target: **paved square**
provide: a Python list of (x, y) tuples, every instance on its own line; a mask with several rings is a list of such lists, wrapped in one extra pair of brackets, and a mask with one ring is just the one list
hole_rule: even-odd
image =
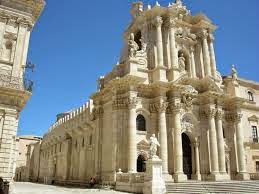
[(17, 194), (87, 194), (94, 193), (120, 194), (125, 194), (125, 193), (108, 190), (92, 189), (75, 188), (59, 187), (61, 186), (48, 185), (32, 183), (22, 182), (15, 182), (14, 185), (14, 193)]

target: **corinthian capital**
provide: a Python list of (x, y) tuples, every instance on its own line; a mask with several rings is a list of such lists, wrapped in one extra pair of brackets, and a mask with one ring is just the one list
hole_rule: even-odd
[(203, 39), (207, 39), (208, 35), (208, 33), (206, 29), (202, 29), (198, 34), (199, 37)]
[(131, 109), (136, 108), (137, 102), (137, 98), (135, 97), (133, 98), (129, 98), (128, 101), (128, 108)]
[(236, 113), (234, 118), (236, 123), (242, 122), (241, 121), (243, 114), (239, 113)]
[(150, 104), (150, 111), (153, 112), (165, 112), (168, 106), (168, 102), (155, 102), (157, 103)]
[(216, 114), (216, 109), (212, 108), (209, 108), (205, 110), (205, 114), (207, 118), (215, 118)]
[(169, 26), (170, 28), (174, 28), (176, 25), (176, 19), (171, 17), (169, 20)]
[(153, 24), (157, 27), (161, 27), (161, 26), (163, 22), (162, 17), (160, 16), (156, 16), (153, 22)]
[(222, 110), (218, 109), (216, 113), (216, 117), (218, 120), (222, 120), (224, 113)]

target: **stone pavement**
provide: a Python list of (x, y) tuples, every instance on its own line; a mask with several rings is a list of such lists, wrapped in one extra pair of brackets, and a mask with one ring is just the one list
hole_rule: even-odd
[(15, 182), (14, 185), (14, 192), (11, 194), (87, 194), (94, 193), (113, 194), (125, 194), (125, 193), (113, 191), (114, 190), (107, 190), (93, 189), (75, 188), (59, 187), (61, 186), (48, 185), (32, 183), (22, 182)]

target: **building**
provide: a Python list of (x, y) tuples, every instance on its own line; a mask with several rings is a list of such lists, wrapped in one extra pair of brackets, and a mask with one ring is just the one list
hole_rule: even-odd
[(191, 180), (216, 181), (230, 180), (247, 180), (256, 178), (259, 164), (258, 136), (257, 132), (259, 117), (259, 83), (239, 78), (237, 71), (233, 65), (231, 76), (223, 76), (217, 71), (216, 60), (213, 46), (215, 25), (203, 14), (192, 16), (189, 11), (179, 0), (164, 8), (158, 4), (146, 7), (140, 2), (132, 4), (131, 10), (132, 20), (123, 33), (124, 43), (119, 63), (114, 66), (112, 71), (98, 79), (98, 90), (90, 96), (90, 100), (80, 107), (68, 112), (58, 115), (57, 121), (49, 128), (41, 143), (39, 168), (33, 170), (38, 171), (39, 181), (73, 184), (87, 182), (93, 175), (100, 182), (110, 184), (127, 183), (131, 182), (135, 186), (142, 184), (144, 180), (145, 162), (148, 158), (149, 146), (149, 137), (154, 133), (158, 138), (160, 143), (159, 156), (163, 162), (163, 176), (166, 181), (183, 182)]
[(44, 0), (2, 0), (0, 3), (0, 177), (3, 177), (5, 181), (11, 181), (14, 175), (15, 165), (16, 136), (19, 114), (24, 107), (31, 94), (32, 82), (24, 79), (24, 74), (27, 62), (26, 61), (30, 35), (32, 28), (40, 14), (44, 4)]
[(15, 181), (29, 181), (29, 175), (30, 177), (29, 171), (31, 164), (32, 162), (32, 164), (36, 163), (33, 159), (34, 148), (40, 145), (41, 140), (42, 138), (41, 137), (29, 136), (21, 136), (17, 138), (17, 151), (15, 175), (14, 177)]

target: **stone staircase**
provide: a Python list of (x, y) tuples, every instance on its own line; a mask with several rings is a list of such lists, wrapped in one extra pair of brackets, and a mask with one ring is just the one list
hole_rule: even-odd
[(189, 182), (181, 183), (166, 183), (167, 194), (168, 193), (182, 193), (186, 194), (201, 193), (229, 193), (233, 194), (238, 193), (259, 193), (259, 181), (237, 181), (217, 182), (197, 182), (187, 181)]

